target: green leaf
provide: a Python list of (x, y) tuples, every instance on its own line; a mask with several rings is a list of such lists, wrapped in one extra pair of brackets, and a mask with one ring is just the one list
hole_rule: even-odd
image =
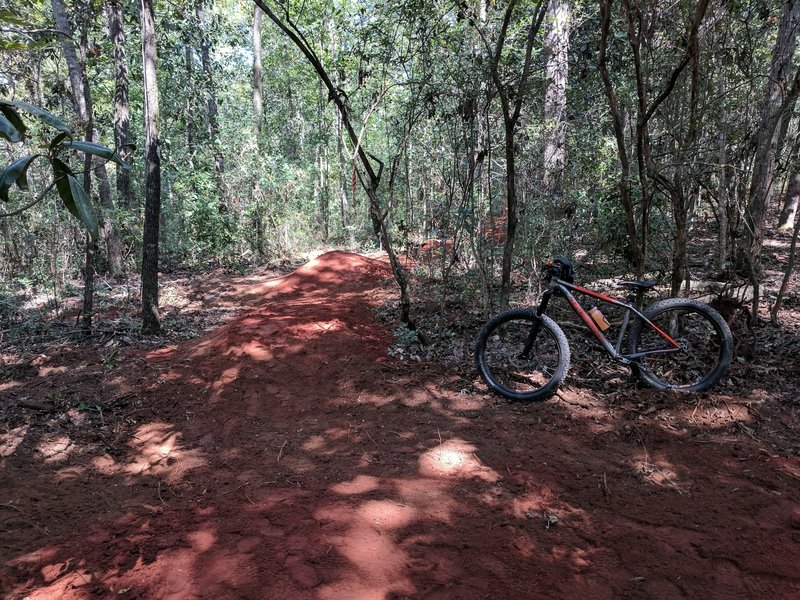
[(41, 108), (26, 102), (16, 101), (0, 100), (0, 106), (9, 106), (17, 108), (33, 115), (49, 125), (60, 131), (67, 133), (71, 133), (70, 128), (53, 114)]
[(67, 208), (86, 228), (92, 240), (96, 241), (99, 236), (99, 228), (97, 216), (88, 196), (67, 165), (58, 159), (53, 159), (52, 163), (55, 171), (57, 189), (62, 200)]
[(69, 134), (62, 132), (57, 137), (53, 139), (49, 145), (49, 148), (52, 152), (60, 144), (64, 141), (63, 140), (69, 136)]
[(0, 105), (0, 131), (0, 135), (13, 143), (21, 141), (24, 137), (26, 131), (26, 127), (20, 116), (13, 107)]
[(21, 42), (4, 40), (0, 40), (0, 51), (8, 52), (17, 51), (23, 51), (28, 49), (28, 45)]
[(0, 200), (7, 203), (9, 199), (8, 193), (15, 182), (21, 190), (28, 190), (27, 171), (31, 163), (40, 155), (36, 154), (23, 157), (12, 163), (5, 168), (0, 172)]
[(71, 148), (80, 151), (99, 156), (108, 160), (110, 160), (122, 166), (123, 162), (116, 152), (102, 145), (85, 141), (70, 141), (62, 143), (62, 147)]
[(0, 21), (10, 24), (15, 25), (25, 26), (29, 26), (27, 21), (21, 17), (10, 11), (4, 10), (0, 12)]

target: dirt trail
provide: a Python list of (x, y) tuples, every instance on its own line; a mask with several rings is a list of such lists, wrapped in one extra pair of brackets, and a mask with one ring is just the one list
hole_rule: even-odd
[(703, 598), (800, 598), (800, 461), (759, 440), (751, 420), (756, 407), (750, 398), (641, 394), (646, 411), (614, 406), (574, 388), (546, 403), (513, 406), (432, 365), (394, 362), (386, 356), (392, 334), (376, 320), (375, 309), (391, 292), (389, 268), (382, 262), (336, 251), (322, 256), (288, 276), (238, 289), (243, 302), (254, 307), (204, 338), (147, 354), (131, 353), (112, 371), (73, 352), (41, 360), (34, 377), (0, 386), (0, 407), (18, 406), (19, 401), (82, 397), (86, 408), (44, 418), (25, 411), (0, 434), (0, 592), (3, 598), (302, 599)]

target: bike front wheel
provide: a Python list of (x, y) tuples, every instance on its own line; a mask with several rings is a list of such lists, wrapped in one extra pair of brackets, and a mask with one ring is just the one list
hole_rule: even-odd
[(562, 330), (553, 320), (546, 316), (537, 317), (533, 309), (515, 309), (496, 316), (484, 325), (477, 336), (475, 355), (477, 366), (481, 376), (491, 390), (509, 399), (525, 401), (545, 399), (554, 393), (566, 376), (570, 361), (570, 352), (567, 340)]
[(638, 358), (637, 366), (640, 378), (653, 388), (690, 392), (705, 391), (719, 381), (725, 374), (732, 359), (733, 349), (732, 334), (726, 322), (716, 310), (699, 301), (682, 298), (670, 298), (655, 303), (642, 313), (656, 327), (668, 335), (680, 345), (680, 350), (673, 352), (660, 352), (672, 347), (659, 332), (641, 319), (637, 319), (631, 329), (629, 337), (629, 354), (648, 353)]

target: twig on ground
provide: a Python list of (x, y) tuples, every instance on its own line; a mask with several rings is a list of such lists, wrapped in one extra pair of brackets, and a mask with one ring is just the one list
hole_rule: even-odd
[(281, 458), (283, 451), (284, 448), (288, 442), (288, 440), (286, 440), (281, 446), (278, 453), (276, 462), (279, 462)]

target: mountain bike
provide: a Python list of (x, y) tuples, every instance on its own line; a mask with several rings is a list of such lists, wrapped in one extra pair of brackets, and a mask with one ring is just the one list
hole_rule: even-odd
[[(542, 400), (552, 395), (564, 381), (570, 366), (570, 346), (561, 328), (546, 312), (553, 296), (563, 297), (611, 358), (630, 367), (643, 382), (655, 389), (697, 393), (710, 388), (724, 376), (732, 360), (733, 348), (732, 334), (724, 318), (715, 310), (703, 302), (686, 298), (671, 298), (658, 301), (641, 311), (637, 309), (645, 293), (658, 282), (651, 280), (617, 282), (631, 293), (626, 301), (574, 284), (575, 269), (568, 259), (561, 257), (548, 261), (540, 276), (547, 285), (537, 308), (513, 309), (493, 317), (481, 328), (476, 340), (475, 357), (480, 375), (492, 391), (513, 400)], [(612, 326), (596, 305), (587, 310), (576, 300), (575, 293), (624, 310), (616, 341), (609, 339)]]

